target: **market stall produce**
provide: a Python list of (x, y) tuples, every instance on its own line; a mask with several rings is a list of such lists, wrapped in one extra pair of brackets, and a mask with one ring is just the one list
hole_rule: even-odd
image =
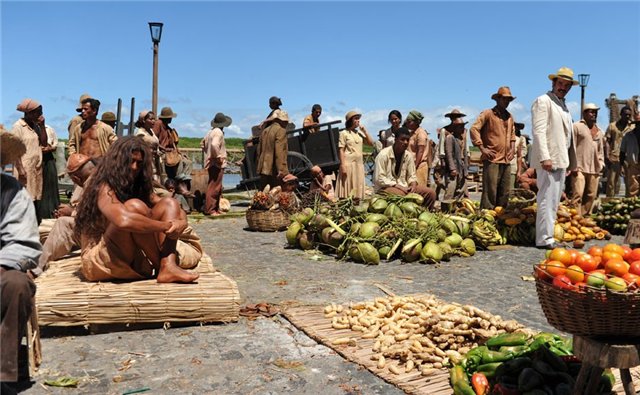
[(604, 199), (600, 205), (598, 210), (592, 216), (592, 217), (600, 227), (609, 231), (615, 235), (622, 235), (626, 232), (628, 224), (631, 219), (631, 213), (640, 207), (640, 197), (631, 197), (629, 198), (624, 198)]

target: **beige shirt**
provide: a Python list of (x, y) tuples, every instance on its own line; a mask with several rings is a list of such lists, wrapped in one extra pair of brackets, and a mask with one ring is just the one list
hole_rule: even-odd
[(594, 127), (597, 131), (594, 138), (592, 132), (583, 120), (573, 124), (573, 136), (576, 154), (576, 170), (580, 171), (587, 174), (599, 174), (604, 167), (604, 134), (600, 128), (595, 123)]
[[(31, 196), (33, 200), (41, 200), (43, 189), (42, 152), (37, 133), (22, 118), (14, 123), (11, 132), (15, 135), (23, 142), (26, 147), (26, 152), (21, 158), (22, 165), (26, 173), (27, 178), (25, 187)], [(14, 176), (18, 176), (16, 167), (14, 165)]]
[[(114, 133), (113, 128), (100, 120), (96, 120), (97, 127), (96, 134), (97, 132), (98, 141), (102, 155), (104, 155), (111, 145), (117, 138), (116, 134)], [(82, 128), (84, 121), (83, 122), (76, 124), (71, 131), (69, 135), (68, 148), (70, 154), (75, 153), (79, 153), (82, 139)]]
[(411, 132), (409, 143), (408, 150), (413, 156), (414, 162), (417, 161), (416, 155), (420, 146), (424, 147), (423, 154), (420, 163), (416, 163), (416, 166), (418, 166), (422, 163), (428, 162), (428, 144), (429, 140), (426, 130), (419, 126), (415, 131)]
[(376, 157), (374, 171), (374, 185), (376, 192), (386, 188), (398, 185), (403, 187), (407, 187), (412, 183), (417, 182), (416, 167), (413, 156), (407, 150), (403, 155), (400, 167), (400, 171), (397, 175), (395, 169), (397, 159), (392, 146), (383, 149)]
[(221, 129), (216, 127), (211, 129), (205, 136), (202, 141), (201, 145), (204, 155), (204, 168), (208, 169), (209, 167), (225, 168), (227, 164), (227, 155), (224, 138), (224, 134)]

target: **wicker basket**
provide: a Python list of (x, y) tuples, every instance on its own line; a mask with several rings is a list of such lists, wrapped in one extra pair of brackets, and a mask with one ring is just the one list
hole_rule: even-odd
[(285, 230), (291, 222), (288, 215), (284, 212), (280, 210), (260, 210), (248, 209), (246, 212), (246, 218), (249, 229), (257, 231), (270, 232)]
[(588, 287), (582, 292), (559, 288), (542, 279), (536, 278), (536, 288), (540, 304), (549, 324), (561, 331), (580, 336), (619, 336), (640, 337), (640, 293), (613, 292), (603, 289)]
[[(506, 208), (510, 209), (523, 208), (530, 206), (534, 203), (536, 199), (536, 195), (533, 191), (525, 189), (519, 188), (515, 188), (510, 191), (509, 195), (509, 199)], [(518, 198), (523, 200), (513, 201), (512, 198)]]

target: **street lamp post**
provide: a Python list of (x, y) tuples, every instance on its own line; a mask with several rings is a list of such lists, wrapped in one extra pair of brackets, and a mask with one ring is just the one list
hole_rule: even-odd
[(581, 89), (581, 106), (580, 117), (582, 117), (585, 99), (585, 89), (587, 86), (589, 81), (590, 75), (588, 74), (579, 74), (578, 76), (579, 82)]
[(153, 76), (152, 99), (152, 112), (157, 115), (157, 104), (158, 82), (158, 51), (162, 33), (163, 23), (155, 22), (149, 22), (150, 33), (153, 44)]

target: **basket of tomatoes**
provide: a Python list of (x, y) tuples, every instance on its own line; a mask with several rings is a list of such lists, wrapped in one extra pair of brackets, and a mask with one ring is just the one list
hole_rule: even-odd
[(539, 302), (550, 325), (561, 331), (580, 336), (623, 336), (636, 337), (640, 336), (640, 248), (633, 249), (615, 244), (608, 244), (603, 247), (593, 246), (586, 252), (561, 248), (553, 249), (542, 262), (534, 265), (534, 274)]

